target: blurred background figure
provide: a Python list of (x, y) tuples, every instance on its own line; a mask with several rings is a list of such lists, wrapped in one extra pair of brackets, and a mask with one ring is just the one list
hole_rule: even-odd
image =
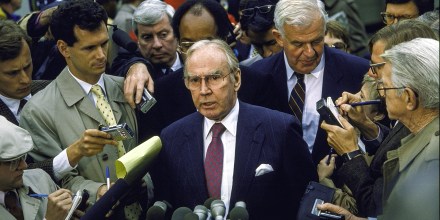
[(350, 53), (350, 48), (349, 35), (346, 29), (343, 25), (337, 21), (333, 20), (334, 21), (328, 21), (326, 25), (326, 28), (324, 41), (327, 46), (331, 47)]
[(434, 10), (434, 0), (386, 0), (385, 11), (380, 13), (383, 19), (383, 21), (386, 25), (390, 25), (395, 23), (401, 20), (417, 18), (419, 16), (429, 11)]
[(0, 19), (7, 19), (12, 20), (16, 22), (21, 18), (21, 16), (17, 14), (14, 14), (14, 12), (21, 8), (22, 1), (20, 0), (0, 0)]

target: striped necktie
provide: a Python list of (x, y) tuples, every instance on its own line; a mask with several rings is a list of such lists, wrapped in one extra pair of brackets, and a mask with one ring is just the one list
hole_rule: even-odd
[(10, 191), (5, 194), (5, 206), (8, 211), (18, 220), (23, 220), (24, 218), (23, 211), (21, 207), (20, 203), (15, 192), (11, 191)]
[(305, 74), (293, 73), (295, 74), (297, 78), (297, 82), (293, 89), (292, 89), (289, 100), (289, 105), (294, 115), (299, 119), (300, 123), (302, 123), (302, 117), (304, 106), (305, 99), (306, 87), (304, 81)]

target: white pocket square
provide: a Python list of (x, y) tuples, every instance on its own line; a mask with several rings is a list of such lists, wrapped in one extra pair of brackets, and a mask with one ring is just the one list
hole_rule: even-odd
[(255, 176), (260, 176), (270, 172), (273, 172), (274, 171), (271, 165), (269, 164), (261, 164), (256, 170)]

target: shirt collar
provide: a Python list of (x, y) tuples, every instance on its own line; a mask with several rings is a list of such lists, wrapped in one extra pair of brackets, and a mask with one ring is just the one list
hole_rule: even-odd
[[(314, 76), (315, 78), (319, 78), (322, 73), (324, 69), (325, 63), (325, 53), (323, 53), (321, 57), (320, 63), (318, 65), (310, 74), (307, 75)], [(285, 51), (284, 52), (284, 60), (286, 69), (287, 79), (291, 79), (293, 76), (294, 71), (290, 66), (288, 62), (287, 57)]]
[[(236, 99), (235, 105), (224, 119), (218, 122), (218, 121), (211, 120), (205, 117), (204, 123), (205, 131), (204, 138), (205, 136), (205, 140), (211, 132), (212, 127), (216, 122), (221, 123), (225, 126), (226, 130), (234, 136), (236, 136), (237, 125), (239, 109), (238, 99)], [(208, 129), (205, 128), (210, 128)]]
[[(17, 115), (17, 113), (20, 103), (21, 100), (7, 97), (0, 94), (0, 98), (12, 112), (16, 115)], [(29, 95), (23, 98), (24, 99), (28, 101), (32, 96), (30, 93)]]
[[(79, 84), (83, 90), (86, 94), (89, 94), (93, 85), (86, 82), (78, 78), (72, 74), (69, 68), (68, 69), (68, 70), (71, 75)], [(105, 84), (104, 85), (103, 75), (106, 73), (102, 73), (97, 83), (101, 88), (103, 91), (104, 95), (106, 95)]]
[[(176, 59), (172, 66), (169, 68), (172, 69), (174, 71), (175, 71), (183, 67), (182, 62), (180, 59), (180, 57), (178, 53), (176, 51)], [(163, 73), (166, 73), (167, 68), (163, 68), (161, 69)]]

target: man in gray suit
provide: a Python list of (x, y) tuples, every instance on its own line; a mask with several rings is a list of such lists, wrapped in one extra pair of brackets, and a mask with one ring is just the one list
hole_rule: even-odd
[[(101, 6), (93, 1), (80, 0), (63, 2), (52, 15), (51, 30), (60, 52), (65, 58), (67, 66), (53, 82), (30, 100), (23, 110), (20, 125), (29, 131), (37, 148), (30, 153), (36, 160), (43, 160), (54, 157), (60, 153), (65, 154), (64, 158), (56, 163), (55, 171), (60, 167), (69, 166), (75, 169), (62, 179), (62, 186), (75, 191), (86, 188), (90, 194), (89, 203), (93, 203), (107, 191), (106, 182), (106, 167), (110, 167), (110, 178), (112, 182), (116, 180), (114, 161), (121, 155), (119, 151), (128, 151), (136, 146), (137, 127), (135, 113), (125, 101), (123, 93), (123, 78), (111, 76), (104, 74), (106, 66), (109, 37), (106, 26), (107, 14)], [(115, 117), (111, 120), (117, 124), (126, 123), (136, 133), (134, 138), (125, 140), (120, 143), (112, 139), (111, 135), (99, 130), (100, 125), (112, 125), (96, 103), (100, 101), (110, 108), (109, 113)], [(96, 94), (93, 88), (97, 89), (102, 93)], [(137, 219), (137, 215), (125, 217)], [(139, 206), (134, 208), (139, 210)]]
[[(69, 190), (63, 189), (57, 190), (57, 186), (51, 179), (47, 173), (40, 169), (28, 169), (25, 160), (27, 154), (33, 147), (32, 139), (27, 131), (15, 125), (2, 116), (0, 116), (0, 154), (0, 215), (2, 219), (64, 219), (68, 211), (72, 205), (72, 196)], [(49, 194), (48, 199), (39, 197), (34, 194)]]

